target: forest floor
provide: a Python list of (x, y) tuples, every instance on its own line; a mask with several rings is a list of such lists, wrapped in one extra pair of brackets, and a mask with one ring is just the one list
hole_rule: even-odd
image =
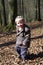
[[(43, 65), (43, 27), (42, 23), (40, 27), (40, 25), (38, 26), (36, 25), (40, 22), (37, 23), (36, 21), (35, 26), (34, 28), (33, 23), (30, 24), (30, 27), (32, 24), (31, 31), (31, 36), (30, 47), (28, 49), (29, 57), (25, 64), (23, 65)], [(15, 33), (11, 34), (6, 34), (8, 35), (4, 34), (0, 34), (0, 65), (21, 65), (22, 61), (22, 59), (18, 58), (17, 57), (16, 52), (14, 48), (16, 35), (15, 34)]]

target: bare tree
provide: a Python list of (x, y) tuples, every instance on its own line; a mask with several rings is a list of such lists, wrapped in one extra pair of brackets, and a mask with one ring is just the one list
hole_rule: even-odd
[(17, 0), (13, 0), (13, 8), (14, 6), (13, 11), (13, 16), (12, 23), (14, 26), (14, 22), (16, 15), (17, 17)]
[(40, 9), (40, 0), (38, 0), (38, 21), (41, 21)]
[(10, 17), (10, 15), (9, 4), (8, 0), (3, 0), (4, 9), (5, 19), (5, 24), (10, 23), (11, 22)]
[(0, 21), (1, 25), (5, 26), (4, 25), (5, 23), (4, 20), (5, 22), (4, 17), (4, 12), (2, 0), (0, 0)]

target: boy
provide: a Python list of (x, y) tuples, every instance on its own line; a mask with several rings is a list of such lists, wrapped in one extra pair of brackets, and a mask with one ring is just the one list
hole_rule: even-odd
[(19, 55), (19, 57), (20, 55), (23, 61), (24, 64), (27, 54), (27, 50), (30, 43), (29, 44), (30, 40), (29, 41), (30, 37), (30, 29), (25, 23), (25, 21), (23, 17), (21, 16), (17, 16), (15, 20), (16, 26), (16, 31), (17, 35), (16, 42), (15, 49)]

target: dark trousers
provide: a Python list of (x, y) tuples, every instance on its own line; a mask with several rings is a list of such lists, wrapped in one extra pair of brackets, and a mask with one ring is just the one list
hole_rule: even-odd
[(22, 60), (25, 60), (27, 55), (27, 48), (25, 47), (20, 47), (15, 45), (15, 49), (20, 56), (21, 56)]

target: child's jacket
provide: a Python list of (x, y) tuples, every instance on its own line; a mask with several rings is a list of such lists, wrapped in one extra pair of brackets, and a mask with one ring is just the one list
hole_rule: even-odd
[[(24, 27), (19, 33), (17, 25), (16, 27), (16, 34), (17, 32), (16, 44), (18, 46), (23, 46), (27, 47), (29, 45), (30, 37), (30, 28), (25, 24), (24, 23)], [(25, 43), (25, 45), (22, 44)]]

